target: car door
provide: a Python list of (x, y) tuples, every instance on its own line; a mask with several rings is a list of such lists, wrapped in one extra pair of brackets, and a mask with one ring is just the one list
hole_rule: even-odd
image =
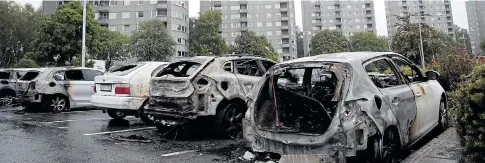
[(414, 95), (411, 88), (404, 82), (402, 78), (397, 71), (392, 65), (389, 59), (385, 58), (379, 58), (368, 61), (364, 65), (365, 69), (372, 81), (376, 85), (382, 94), (377, 96), (382, 99), (383, 107), (388, 107), (394, 114), (397, 120), (399, 132), (403, 135), (404, 141), (405, 143), (409, 142), (408, 136), (412, 125), (415, 120), (416, 114), (416, 108)]
[(94, 81), (88, 81), (82, 69), (69, 69), (71, 70), (66, 70), (65, 73), (66, 79), (68, 83), (68, 93), (74, 104), (72, 108), (85, 107), (90, 105), (90, 97), (92, 93), (92, 86)]
[(439, 95), (434, 95), (430, 85), (427, 80), (417, 66), (413, 65), (410, 61), (401, 57), (392, 57), (392, 61), (396, 66), (400, 73), (404, 78), (413, 91), (417, 109), (416, 121), (413, 124), (410, 133), (410, 141), (414, 142), (427, 133), (432, 130), (434, 126), (438, 123), (439, 117), (439, 102), (434, 103), (432, 100), (432, 96), (441, 96)]
[(264, 73), (263, 69), (259, 66), (258, 60), (254, 59), (241, 59), (239, 60), (234, 60), (234, 69), (235, 69), (234, 73), (238, 80), (238, 81), (244, 92), (244, 94), (247, 94), (259, 80), (262, 76)]

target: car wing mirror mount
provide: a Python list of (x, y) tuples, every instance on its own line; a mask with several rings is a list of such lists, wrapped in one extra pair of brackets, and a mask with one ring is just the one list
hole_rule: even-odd
[(57, 81), (61, 81), (65, 79), (64, 78), (63, 76), (59, 74), (55, 74), (54, 77), (54, 79), (59, 80)]
[(430, 80), (435, 80), (439, 79), (440, 75), (438, 72), (431, 70), (430, 71), (426, 71), (425, 73), (426, 77)]

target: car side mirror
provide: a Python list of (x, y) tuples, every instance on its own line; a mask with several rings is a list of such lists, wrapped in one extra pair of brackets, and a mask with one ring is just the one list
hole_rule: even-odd
[(8, 84), (9, 82), (5, 80), (1, 80), (0, 83), (3, 84)]
[(59, 74), (55, 74), (54, 77), (54, 79), (60, 81), (64, 80), (64, 77), (63, 76)]
[(426, 77), (430, 80), (437, 80), (440, 76), (441, 75), (437, 72), (432, 70), (428, 71), (425, 72)]

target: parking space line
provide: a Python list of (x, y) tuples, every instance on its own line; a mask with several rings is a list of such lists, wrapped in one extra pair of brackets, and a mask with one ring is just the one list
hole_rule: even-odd
[(82, 121), (97, 120), (104, 120), (113, 119), (111, 118), (91, 118), (89, 119), (85, 119), (69, 120), (54, 121), (46, 122), (39, 122), (42, 123), (56, 123), (69, 122), (78, 121)]
[(69, 127), (57, 127), (60, 129), (67, 129)]
[(145, 130), (154, 129), (157, 127), (147, 127), (143, 128), (131, 129), (124, 130), (110, 131), (104, 132), (94, 133), (82, 134), (85, 136), (100, 135), (105, 134), (118, 133), (125, 132), (134, 131)]
[(176, 152), (160, 155), (163, 157), (173, 156), (182, 154), (195, 152), (198, 150), (188, 150), (184, 151)]

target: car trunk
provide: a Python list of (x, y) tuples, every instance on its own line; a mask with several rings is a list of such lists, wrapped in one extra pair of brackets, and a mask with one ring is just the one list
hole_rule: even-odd
[(172, 112), (189, 112), (194, 113), (198, 106), (194, 106), (197, 99), (194, 94), (195, 89), (193, 83), (193, 81), (200, 72), (212, 61), (212, 57), (207, 57), (203, 58), (196, 58), (174, 62), (170, 64), (164, 69), (153, 77), (150, 82), (150, 102), (149, 104), (151, 108), (156, 108)]
[(96, 76), (94, 81), (95, 85), (94, 90), (95, 88), (96, 95), (107, 96), (129, 96), (131, 92), (130, 80), (134, 73), (143, 68), (147, 63), (138, 63), (136, 64), (131, 64), (125, 65), (115, 68), (111, 71), (102, 76)]
[(315, 135), (320, 135), (325, 133), (330, 125), (337, 109), (341, 96), (341, 91), (343, 80), (343, 71), (331, 63), (324, 63), (295, 63), (285, 67), (277, 67), (270, 71), (255, 102), (254, 119), (256, 124), (260, 129), (274, 132), (291, 133), (298, 133)]

